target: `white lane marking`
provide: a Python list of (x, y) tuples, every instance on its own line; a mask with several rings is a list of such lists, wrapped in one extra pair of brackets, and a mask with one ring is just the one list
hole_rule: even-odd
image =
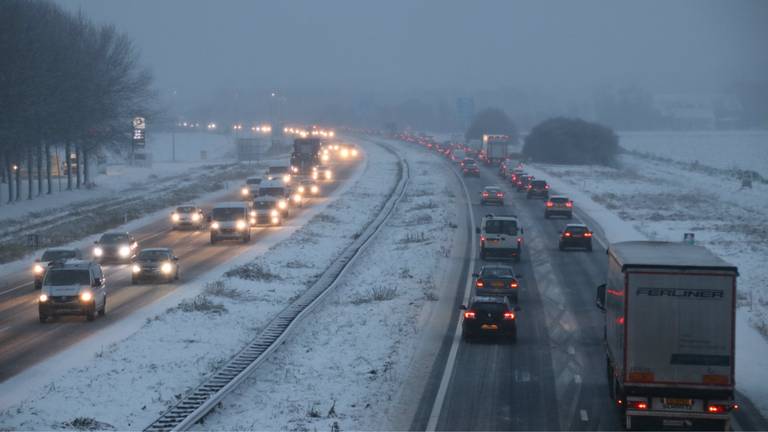
[[(448, 385), (452, 377), (454, 367), (458, 349), (461, 338), (461, 327), (462, 321), (460, 317), (457, 322), (451, 347), (449, 354), (441, 379), (440, 385), (432, 407), (426, 430), (428, 432), (435, 431), (440, 416), (447, 392)], [(456, 170), (452, 170), (462, 186), (464, 191), (469, 213), (470, 225), (470, 240), (471, 244), (470, 257), (470, 266), (474, 259), (477, 245), (475, 237), (475, 219), (470, 196), (465, 183), (459, 176)], [(462, 304), (467, 304), (469, 299), (472, 288), (472, 276), (473, 268), (468, 268), (467, 277), (465, 283), (465, 292)]]
[(581, 421), (586, 422), (590, 421), (589, 420), (587, 411), (583, 409), (580, 410), (580, 415)]
[(574, 378), (574, 382), (577, 384), (581, 384), (582, 383), (582, 379), (580, 375), (579, 374), (575, 374)]
[(11, 326), (6, 326), (4, 327), (0, 327), (0, 333), (11, 328)]
[(0, 295), (3, 295), (20, 289), (28, 286), (32, 285), (32, 282), (27, 282), (2, 292), (0, 292)]

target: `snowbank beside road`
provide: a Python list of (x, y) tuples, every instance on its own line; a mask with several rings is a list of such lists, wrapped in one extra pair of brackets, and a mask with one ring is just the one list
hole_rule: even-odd
[(583, 210), (600, 225), (608, 242), (642, 239), (681, 241), (684, 232), (694, 232), (697, 242), (738, 266), (740, 274), (737, 296), (739, 323), (737, 327), (737, 385), (764, 414), (768, 416), (768, 369), (758, 360), (768, 358), (768, 291), (768, 271), (765, 267), (768, 246), (768, 185), (756, 184), (753, 189), (738, 190), (733, 182), (720, 177), (685, 170), (674, 164), (655, 161), (630, 155), (621, 156), (621, 169), (601, 167), (550, 165), (538, 164), (527, 166), (526, 170), (552, 184), (555, 193), (567, 194), (574, 199), (576, 208)]
[[(237, 259), (233, 268), (231, 262), (176, 290), (182, 294), (162, 306), (160, 313), (149, 316), (138, 331), (123, 340), (110, 344), (106, 343), (93, 355), (78, 354), (78, 347), (71, 349), (69, 361), (76, 361), (79, 366), (57, 373), (35, 386), (30, 396), (9, 406), (5, 402), (0, 413), (0, 428), (35, 429), (74, 428), (73, 422), (80, 417), (103, 428), (109, 426), (122, 430), (143, 428), (243, 346), (280, 310), (311, 283), (374, 215), (395, 181), (398, 167), (393, 156), (377, 147), (366, 147), (366, 166), (364, 174), (334, 194), (334, 199), (319, 211), (311, 209), (294, 223), (304, 224), (286, 239), (267, 249), (256, 244), (253, 252)], [(30, 384), (22, 378), (14, 380), (14, 389), (6, 383), (0, 386), (0, 394), (7, 395)], [(54, 365), (64, 357), (57, 356), (34, 369), (44, 373), (47, 366)], [(277, 236), (291, 232), (290, 226), (275, 229)], [(90, 339), (101, 341), (98, 334)]]
[(420, 317), (429, 306), (436, 303), (439, 290), (435, 285), (435, 275), (445, 271), (441, 266), (451, 250), (457, 210), (456, 197), (447, 183), (453, 178), (444, 161), (432, 155), (400, 144), (398, 151), (408, 159), (411, 169), (411, 180), (404, 200), (368, 250), (354, 263), (340, 285), (298, 327), (294, 337), (278, 349), (251, 378), (223, 401), (222, 406), (210, 415), (199, 429), (234, 430), (389, 430), (404, 410), (397, 404), (399, 394), (411, 384), (406, 381), (422, 330)]

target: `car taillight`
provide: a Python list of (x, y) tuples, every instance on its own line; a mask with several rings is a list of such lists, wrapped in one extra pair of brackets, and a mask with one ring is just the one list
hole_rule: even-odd
[(565, 237), (571, 237), (572, 234), (570, 232), (566, 232), (562, 235)]
[(485, 236), (481, 236), (480, 239), (481, 242), (484, 242), (486, 240)]
[(514, 312), (508, 311), (504, 313), (503, 318), (506, 320), (513, 320), (515, 319), (515, 315)]
[(588, 232), (584, 234), (584, 237), (592, 237), (592, 233), (590, 232)]
[(569, 208), (573, 206), (573, 203), (571, 202), (567, 202), (566, 205), (566, 207), (570, 207)]
[(510, 283), (510, 288), (514, 288), (512, 289), (518, 288), (519, 285), (517, 281), (516, 280), (512, 280)]
[(488, 197), (488, 193), (487, 192), (483, 192), (482, 195), (484, 197)]
[(549, 201), (547, 202), (546, 203), (546, 207), (553, 207), (553, 202)]
[(503, 193), (496, 193), (496, 196), (500, 198), (501, 197), (503, 197)]
[(528, 189), (532, 189), (532, 185), (529, 184), (527, 187)]
[(467, 319), (475, 319), (476, 317), (476, 315), (474, 311), (468, 311), (464, 312), (464, 318)]
[(726, 411), (726, 407), (724, 405), (714, 404), (710, 404), (707, 408), (707, 412), (710, 413), (714, 414), (718, 414), (722, 413)]
[(478, 279), (476, 282), (476, 287), (480, 288), (484, 287), (484, 281), (482, 279)]
[(520, 244), (524, 241), (523, 240), (522, 237), (518, 237), (517, 239), (517, 243)]
[(549, 189), (549, 185), (545, 185), (545, 189)]

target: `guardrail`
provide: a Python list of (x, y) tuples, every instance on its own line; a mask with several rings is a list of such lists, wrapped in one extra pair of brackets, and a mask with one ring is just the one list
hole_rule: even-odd
[(353, 242), (345, 248), (339, 256), (309, 289), (272, 319), (263, 331), (244, 348), (230, 359), (226, 364), (147, 427), (144, 431), (155, 432), (177, 430), (186, 430), (204, 417), (233, 390), (248, 377), (289, 334), (293, 328), (336, 284), (356, 257), (368, 246), (373, 238), (383, 227), (404, 195), (409, 178), (409, 168), (407, 162), (403, 159), (389, 146), (377, 143), (399, 159), (398, 181), (391, 191), (377, 216)]

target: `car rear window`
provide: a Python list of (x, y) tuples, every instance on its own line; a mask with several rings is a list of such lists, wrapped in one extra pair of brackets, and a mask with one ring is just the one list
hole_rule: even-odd
[(50, 251), (45, 251), (41, 258), (41, 261), (53, 261), (73, 258), (77, 257), (75, 251), (71, 250), (52, 250), (54, 251), (48, 250)]
[(88, 270), (82, 269), (54, 269), (48, 271), (46, 274), (44, 284), (52, 286), (81, 285), (90, 285), (90, 274)]
[(485, 229), (486, 233), (491, 234), (498, 234), (517, 235), (517, 223), (512, 220), (489, 220), (486, 222)]
[(566, 203), (570, 200), (568, 198), (560, 197), (554, 197), (550, 199), (550, 200), (555, 203)]
[(489, 268), (484, 268), (481, 274), (484, 277), (494, 276), (501, 277), (509, 277), (514, 276), (512, 269), (504, 267), (493, 267)]
[(568, 227), (567, 226), (566, 231), (571, 233), (574, 234), (583, 234), (589, 231), (584, 227)]
[(490, 312), (496, 314), (501, 314), (507, 310), (506, 305), (502, 303), (481, 302), (477, 302), (472, 305), (472, 309), (479, 312)]

